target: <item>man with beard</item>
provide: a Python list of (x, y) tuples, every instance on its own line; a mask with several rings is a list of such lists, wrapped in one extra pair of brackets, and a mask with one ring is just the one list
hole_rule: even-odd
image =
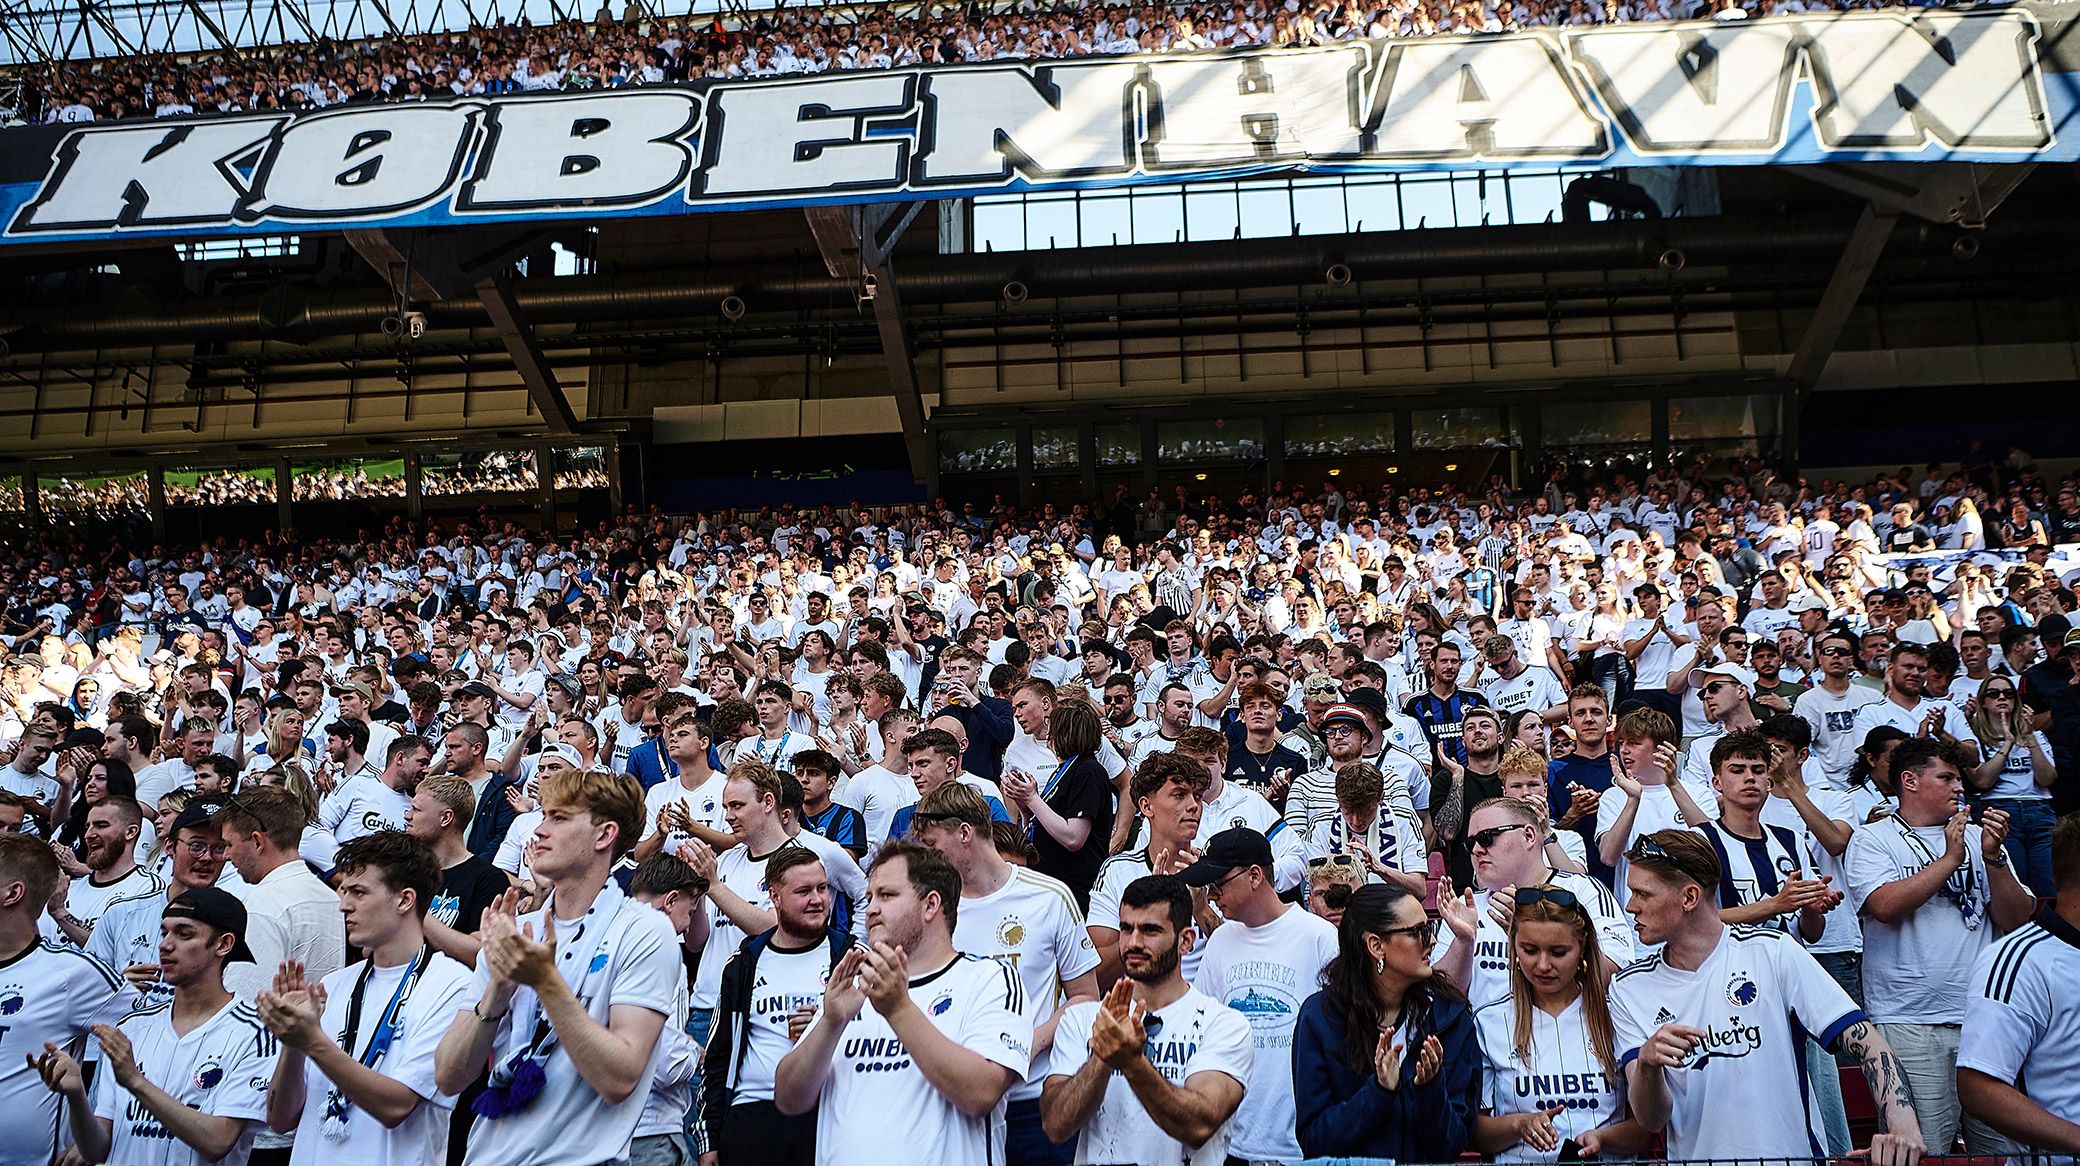
[(81, 1068), (65, 1051), (46, 1044), (35, 1064), (49, 1090), (66, 1098), (73, 1138), (86, 1161), (162, 1166), (199, 1161), (245, 1166), (266, 1113), (267, 1091), (277, 1058), (277, 1042), (223, 984), (226, 964), (253, 960), (243, 937), (248, 913), (235, 896), (204, 886), (184, 892), (163, 906), (157, 957), (172, 996), (127, 1015), (116, 1025), (93, 1026), (104, 1053), (90, 1096)]
[(404, 734), (391, 742), (383, 770), (373, 775), (363, 774), (347, 779), (320, 807), (319, 824), (330, 831), (341, 844), (384, 830), (406, 830), (415, 793), (432, 757), (431, 745), (422, 738)]
[(821, 1001), (830, 975), (850, 946), (844, 935), (832, 929), (832, 892), (822, 861), (805, 847), (784, 846), (766, 862), (764, 878), (770, 890), (776, 926), (744, 940), (723, 968), (711, 1035), (706, 1047), (698, 1106), (706, 1141), (721, 1166), (813, 1166), (816, 1159), (816, 1116), (782, 1116), (773, 1103), (774, 1074), (781, 1059), (793, 1048), (793, 1035)]
[[(1098, 974), (1100, 986), (1107, 988), (1121, 976), (1119, 907), (1126, 885), (1152, 873), (1175, 874), (1197, 858), (1195, 842), (1205, 808), (1204, 797), (1211, 779), (1205, 765), (1176, 753), (1159, 753), (1148, 758), (1136, 769), (1128, 794), (1140, 818), (1146, 823), (1147, 846), (1110, 857), (1101, 868), (1092, 891), (1087, 926), (1100, 959)], [(1197, 972), (1198, 954), (1194, 945), (1186, 944), (1179, 949), (1187, 978)]]
[[(8, 1017), (8, 1033), (21, 1049), (41, 1051), (49, 1045), (67, 1047), (83, 1037), (95, 1023), (114, 1023), (135, 1004), (137, 994), (106, 966), (72, 946), (39, 939), (38, 918), (42, 905), (62, 880), (61, 870), (47, 845), (32, 838), (0, 835), (0, 956), (11, 982), (20, 985), (19, 1006)], [(58, 1110), (55, 1096), (43, 1084), (31, 1063), (25, 1059), (0, 1066), (0, 1104), (13, 1120), (0, 1125), (0, 1161), (41, 1163), (51, 1160)]]
[(1883, 699), (1857, 708), (1850, 735), (1860, 742), (1871, 729), (1888, 724), (1911, 736), (1931, 737), (1976, 748), (1977, 742), (1961, 710), (1956, 705), (1926, 698), (1923, 687), (1928, 668), (1928, 649), (1921, 645), (1902, 641), (1894, 646), (1885, 668)]
[(135, 854), (145, 812), (134, 799), (113, 794), (89, 810), (81, 845), (87, 872), (75, 878), (49, 906), (50, 919), (74, 944), (86, 946), (98, 921), (115, 905), (134, 900), (156, 901), (165, 888), (164, 880), (136, 863)]
[(866, 923), (870, 949), (848, 952), (831, 973), (819, 1015), (775, 1071), (774, 1104), (784, 1116), (817, 1112), (818, 1166), (879, 1166), (886, 1161), (887, 1143), (859, 1132), (902, 1119), (909, 1144), (925, 1148), (941, 1166), (981, 1166), (1002, 1160), (1001, 1107), (1008, 1090), (1026, 1071), (1032, 1034), (1019, 977), (1005, 962), (959, 953), (951, 943), (960, 897), (960, 875), (942, 855), (900, 839), (883, 848), (871, 871)]
[(159, 923), (167, 901), (195, 888), (222, 887), (242, 895), (247, 889), (225, 862), (230, 851), (213, 819), (217, 804), (198, 800), (181, 811), (171, 828), (168, 849), (173, 858), (171, 879), (167, 882), (164, 899), (155, 896), (111, 904), (93, 930), (86, 951), (117, 971), (154, 1001), (170, 999), (172, 987), (161, 980), (158, 955)]
[(1253, 1067), (1252, 1029), (1246, 1017), (1187, 984), (1180, 972), (1181, 959), (1194, 942), (1191, 894), (1181, 880), (1170, 876), (1142, 876), (1126, 886), (1119, 895), (1119, 958), (1125, 973), (1102, 1001), (1074, 1004), (1062, 1013), (1040, 1105), (1048, 1137), (1075, 1141), (1076, 1166), (1129, 1162), (1216, 1166), (1226, 1160), (1229, 1130)]

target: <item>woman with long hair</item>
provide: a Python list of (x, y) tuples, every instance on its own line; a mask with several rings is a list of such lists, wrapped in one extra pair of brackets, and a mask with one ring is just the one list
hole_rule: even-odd
[(1613, 1031), (1595, 926), (1585, 906), (1567, 888), (1538, 884), (1515, 889), (1510, 934), (1510, 995), (1485, 1006), (1476, 1015), (1476, 1026), (1488, 1066), (1487, 1106), (1474, 1122), (1475, 1147), (1498, 1162), (1556, 1162), (1563, 1145), (1571, 1145), (1584, 1157), (1620, 1150), (1614, 1157), (1632, 1157), (1650, 1138), (1638, 1123), (1625, 1118), (1624, 1075), (1616, 1062)]
[(2051, 831), (2056, 822), (2050, 788), (2057, 776), (2047, 735), (2033, 729), (2013, 678), (1995, 673), (1983, 683), (1971, 705), (1969, 720), (1983, 763), (1965, 774), (1968, 792), (1982, 809), (1998, 809), (2008, 814), (2008, 831), (2004, 844), (2019, 880), (2043, 900), (2055, 897), (2056, 887), (2051, 866)]
[[(1006, 808), (1028, 831), (1040, 855), (1034, 869), (1063, 881), (1075, 892), (1080, 907), (1088, 907), (1088, 891), (1106, 857), (1112, 830), (1112, 786), (1098, 755), (1104, 744), (1101, 719), (1094, 706), (1084, 700), (1067, 697), (1057, 699), (1051, 711), (1046, 746), (1058, 761), (1044, 772), (1008, 771), (1002, 786)], [(1014, 702), (1028, 695), (1022, 690), (1013, 691)]]
[[(67, 819), (58, 826), (53, 841), (76, 852), (84, 834), (88, 812), (111, 795), (136, 798), (136, 783), (134, 773), (128, 764), (119, 760), (95, 758), (85, 767), (78, 796), (73, 802)], [(140, 847), (148, 847), (152, 826), (147, 821), (140, 839)]]
[(1293, 1064), (1297, 1138), (1305, 1156), (1378, 1158), (1412, 1162), (1451, 1162), (1472, 1145), (1472, 1126), (1480, 1095), (1480, 1054), (1472, 1014), (1455, 988), (1434, 973), (1428, 957), (1436, 932), (1418, 897), (1396, 884), (1371, 883), (1350, 893), (1338, 931), (1340, 953), (1322, 972), (1322, 990), (1303, 1003), (1294, 1034)]
[(170, 879), (172, 872), (172, 857), (168, 849), (173, 824), (181, 812), (197, 795), (193, 789), (177, 788), (164, 795), (155, 807), (147, 807), (153, 815), (149, 822), (155, 832), (154, 842), (146, 848), (141, 864), (163, 879)]
[(294, 763), (307, 767), (315, 766), (315, 759), (304, 738), (305, 721), (302, 713), (294, 707), (280, 707), (266, 712), (263, 724), (264, 743), (249, 760), (241, 777), (248, 780), (265, 770), (284, 764)]

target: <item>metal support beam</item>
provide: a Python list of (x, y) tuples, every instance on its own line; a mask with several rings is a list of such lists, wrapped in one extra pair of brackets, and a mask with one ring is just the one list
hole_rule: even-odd
[(552, 433), (570, 434), (576, 431), (576, 418), (559, 382), (529, 323), (521, 313), (510, 283), (501, 278), (491, 278), (477, 284), (477, 293), (538, 410)]
[(1990, 213), (2006, 199), (2036, 167), (2034, 163), (1987, 164), (1971, 163), (1831, 163), (1783, 168), (1788, 173), (1868, 201), (1882, 211), (1909, 216), (1938, 224), (1953, 224), (1970, 228), (1982, 227)]
[(423, 303), (464, 296), (485, 277), (508, 266), (524, 252), (554, 235), (552, 231), (540, 229), (489, 231), (478, 229), (442, 231), (403, 229), (372, 229), (344, 231), (347, 241), (401, 299)]
[(914, 480), (934, 495), (937, 491), (937, 465), (925, 426), (925, 414), (912, 357), (908, 329), (902, 315), (901, 302), (891, 266), (884, 255), (882, 264), (871, 271), (878, 285), (872, 304), (890, 387), (902, 424), (906, 449)]
[(1793, 353), (1787, 375), (1796, 385), (1794, 408), (1814, 389), (1898, 222), (1899, 213), (1868, 202)]
[(926, 429), (923, 403), (912, 358), (910, 338), (892, 268), (893, 248), (924, 204), (910, 203), (839, 207), (810, 207), (804, 212), (829, 274), (838, 279), (857, 280), (862, 302), (871, 302), (892, 393), (902, 423), (906, 449), (915, 481), (937, 493), (937, 465)]

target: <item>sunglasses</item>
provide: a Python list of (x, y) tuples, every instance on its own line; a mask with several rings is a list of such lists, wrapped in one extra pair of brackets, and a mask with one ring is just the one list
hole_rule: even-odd
[(1417, 939), (1420, 944), (1427, 948), (1434, 943), (1437, 925), (1435, 921), (1427, 919), (1420, 923), (1401, 927), (1383, 929), (1377, 933), (1382, 939), (1390, 939), (1396, 935), (1407, 934)]
[(1518, 888), (1513, 893), (1514, 904), (1519, 908), (1528, 907), (1540, 902), (1548, 902), (1557, 907), (1587, 913), (1576, 895), (1565, 888), (1546, 886), (1527, 886)]
[(2013, 690), (2003, 689), (1988, 689), (1982, 691), (1981, 696), (1982, 700), (2013, 700), (2015, 695)]
[(1468, 848), (1491, 849), (1497, 840), (1512, 831), (1521, 830), (1529, 831), (1530, 827), (1522, 822), (1494, 827), (1469, 835), (1467, 840)]
[(1340, 867), (1342, 868), (1357, 869), (1359, 865), (1356, 856), (1348, 854), (1331, 854), (1310, 858), (1307, 863), (1309, 870)]
[(1848, 657), (1854, 654), (1852, 650), (1846, 647), (1835, 646), (1818, 649), (1818, 654), (1824, 656)]

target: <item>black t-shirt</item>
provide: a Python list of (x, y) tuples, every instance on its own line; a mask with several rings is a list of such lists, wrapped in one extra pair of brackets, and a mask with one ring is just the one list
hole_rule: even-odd
[(1088, 913), (1090, 891), (1107, 853), (1112, 820), (1112, 790), (1102, 766), (1093, 757), (1085, 756), (1074, 761), (1045, 802), (1065, 820), (1089, 819), (1092, 827), (1082, 850), (1070, 851), (1061, 846), (1043, 826), (1035, 830), (1033, 839), (1039, 857), (1033, 868), (1062, 881), (1074, 892), (1080, 909)]
[(1231, 745), (1225, 779), (1251, 789), (1268, 797), (1273, 775), (1278, 769), (1287, 769), (1290, 777), (1296, 778), (1310, 769), (1307, 760), (1296, 752), (1282, 745), (1275, 745), (1269, 753), (1261, 756), (1251, 752), (1245, 745)]
[(504, 872), (485, 860), (472, 855), (445, 870), (442, 887), (429, 907), (429, 915), (464, 934), (478, 931), (484, 910), (511, 885)]

